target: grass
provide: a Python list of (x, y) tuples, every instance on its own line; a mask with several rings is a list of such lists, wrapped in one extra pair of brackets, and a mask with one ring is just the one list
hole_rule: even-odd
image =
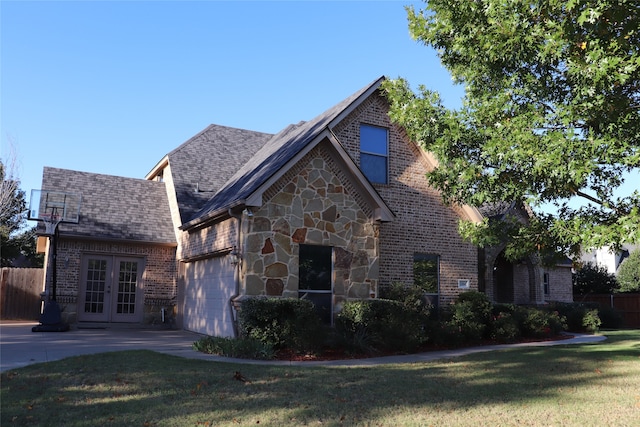
[[(1, 425), (102, 426), (281, 426), (285, 425), (362, 426), (516, 426), (640, 426), (640, 330), (607, 331), (608, 340), (595, 344), (519, 348), (433, 362), (365, 367), (308, 367), (241, 365), (185, 359), (146, 351), (131, 351), (76, 357), (1, 373)], [(247, 382), (233, 378), (238, 370)]]

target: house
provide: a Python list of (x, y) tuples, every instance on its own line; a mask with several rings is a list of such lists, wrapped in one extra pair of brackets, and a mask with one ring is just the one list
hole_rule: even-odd
[(346, 300), (378, 298), (381, 287), (395, 282), (420, 283), (436, 304), (448, 304), (463, 290), (482, 290), (496, 301), (530, 303), (571, 297), (571, 283), (557, 283), (555, 294), (544, 292), (544, 272), (534, 256), (515, 266), (500, 257), (501, 248), (482, 251), (460, 237), (457, 231), (459, 219), (481, 221), (484, 213), (470, 206), (444, 206), (440, 194), (426, 183), (425, 173), (434, 166), (434, 159), (406, 137), (406, 133), (388, 120), (388, 106), (380, 89), (381, 77), (312, 120), (288, 126), (276, 135), (211, 125), (166, 155), (142, 180), (45, 167), (42, 188), (83, 194), (78, 224), (61, 224), (58, 242), (58, 300), (69, 323), (106, 322), (160, 323), (174, 312), (178, 327), (209, 335), (234, 336), (239, 301), (258, 296), (309, 298), (329, 324)]
[(610, 274), (616, 275), (620, 265), (630, 254), (632, 252), (640, 248), (640, 245), (624, 244), (620, 250), (613, 250), (608, 246), (592, 249), (588, 251), (584, 251), (581, 255), (581, 263), (590, 263), (605, 269)]

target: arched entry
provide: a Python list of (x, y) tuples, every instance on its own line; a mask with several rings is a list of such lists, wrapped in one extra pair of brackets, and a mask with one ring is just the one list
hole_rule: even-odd
[(494, 263), (493, 274), (494, 298), (497, 303), (514, 303), (514, 277), (513, 264), (504, 257), (504, 253), (502, 251), (496, 259)]

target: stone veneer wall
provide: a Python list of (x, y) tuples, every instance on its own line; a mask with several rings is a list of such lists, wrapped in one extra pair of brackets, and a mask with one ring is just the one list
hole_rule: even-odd
[(332, 130), (357, 164), (360, 156), (359, 134), (360, 124), (376, 125), (389, 129), (389, 183), (373, 185), (397, 217), (394, 221), (382, 224), (380, 228), (380, 283), (389, 284), (394, 282), (413, 283), (413, 253), (437, 254), (440, 258), (440, 304), (453, 300), (461, 291), (458, 287), (458, 279), (469, 279), (471, 290), (478, 290), (478, 259), (477, 248), (462, 239), (458, 232), (458, 220), (466, 217), (461, 208), (444, 206), (440, 194), (428, 184), (425, 175), (429, 168), (419, 148), (414, 144), (405, 140), (403, 132), (391, 123), (387, 114), (388, 106), (380, 94), (371, 96)]
[(58, 241), (57, 256), (57, 300), (63, 309), (63, 321), (73, 324), (77, 322), (77, 299), (79, 290), (82, 258), (83, 254), (94, 254), (145, 258), (145, 269), (143, 279), (144, 303), (143, 324), (156, 323), (160, 316), (160, 310), (163, 306), (168, 308), (173, 305), (176, 294), (176, 269), (177, 265), (175, 257), (176, 248), (171, 246), (101, 242), (85, 240), (73, 240), (62, 238)]
[(334, 294), (334, 310), (339, 311), (343, 300), (368, 298), (377, 293), (378, 275), (378, 244), (377, 225), (371, 221), (371, 209), (362, 202), (358, 193), (334, 161), (322, 142), (302, 159), (264, 194), (264, 205), (255, 212), (244, 242), (242, 270), (242, 294), (248, 296), (266, 295), (298, 298), (299, 277), (299, 244), (332, 246), (334, 250), (333, 288)]

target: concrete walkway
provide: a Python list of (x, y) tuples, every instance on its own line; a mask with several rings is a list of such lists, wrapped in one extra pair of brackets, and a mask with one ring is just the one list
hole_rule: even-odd
[(0, 323), (0, 371), (19, 368), (30, 364), (53, 361), (73, 356), (106, 352), (142, 349), (188, 358), (222, 362), (248, 364), (306, 366), (369, 366), (381, 364), (422, 362), (455, 357), (470, 354), (517, 347), (537, 347), (598, 342), (607, 338), (597, 335), (576, 335), (573, 339), (508, 345), (496, 345), (375, 358), (332, 361), (262, 361), (228, 358), (204, 354), (192, 349), (192, 344), (202, 336), (188, 331), (147, 329), (75, 329), (65, 332), (32, 332), (32, 327), (38, 323), (12, 323)]

